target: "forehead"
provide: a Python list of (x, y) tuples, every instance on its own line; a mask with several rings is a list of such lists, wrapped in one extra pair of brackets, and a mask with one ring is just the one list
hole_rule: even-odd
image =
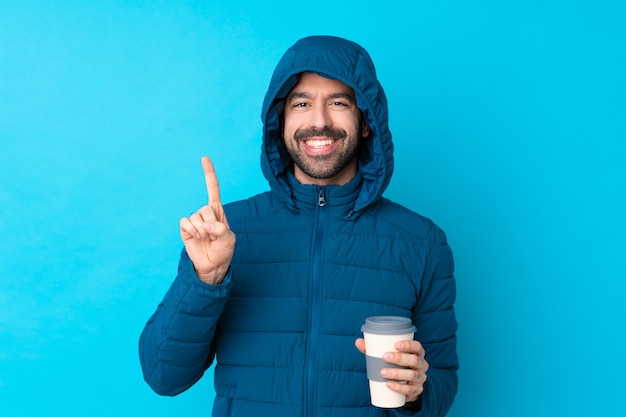
[(354, 97), (354, 92), (352, 88), (340, 81), (327, 78), (314, 73), (305, 72), (300, 75), (298, 82), (291, 91), (289, 95), (296, 93), (312, 93), (320, 91), (323, 93), (331, 94), (344, 93)]

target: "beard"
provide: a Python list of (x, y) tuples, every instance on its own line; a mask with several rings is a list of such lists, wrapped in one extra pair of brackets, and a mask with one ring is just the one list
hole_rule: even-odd
[[(354, 136), (348, 136), (346, 132), (342, 129), (335, 129), (328, 127), (321, 129), (306, 129), (295, 131), (293, 139), (285, 139), (285, 144), (287, 151), (293, 162), (301, 171), (311, 178), (320, 179), (329, 179), (335, 177), (345, 169), (351, 162), (357, 158), (359, 151), (359, 146), (362, 130), (360, 127)], [(344, 146), (340, 147), (334, 152), (323, 155), (309, 155), (298, 145), (304, 140), (316, 137), (326, 137), (344, 141)]]

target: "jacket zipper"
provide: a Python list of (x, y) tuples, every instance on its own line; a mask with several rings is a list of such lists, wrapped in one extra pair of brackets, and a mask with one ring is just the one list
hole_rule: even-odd
[(318, 192), (317, 207), (317, 220), (312, 261), (312, 271), (310, 287), (310, 298), (311, 302), (310, 317), (310, 332), (307, 362), (307, 410), (306, 415), (309, 417), (315, 417), (315, 398), (317, 390), (316, 372), (317, 356), (317, 351), (320, 328), (321, 298), (321, 268), (322, 252), (325, 230), (328, 214), (324, 189), (320, 188)]

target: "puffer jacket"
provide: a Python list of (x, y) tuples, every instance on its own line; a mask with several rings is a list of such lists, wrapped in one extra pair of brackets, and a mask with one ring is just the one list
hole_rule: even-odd
[[(333, 417), (405, 415), (444, 416), (456, 396), (458, 359), (456, 353), (455, 287), (453, 258), (444, 233), (431, 221), (383, 197), (393, 171), (393, 146), (387, 124), (387, 102), (367, 52), (353, 42), (333, 37), (305, 37), (286, 52), (275, 70), (263, 106), (262, 116), (264, 125), (261, 167), (271, 187), (268, 192), (225, 206), (228, 221), (238, 240), (229, 272), (222, 284), (213, 286), (200, 282), (184, 249), (176, 278), (140, 337), (140, 357), (145, 380), (160, 395), (175, 395), (191, 387), (214, 362), (214, 416), (254, 417)], [(372, 131), (361, 150), (358, 173), (346, 186), (301, 185), (293, 176), (290, 161), (281, 138), (280, 119), (284, 99), (303, 71), (342, 81), (354, 89), (358, 104)], [(353, 345), (367, 316), (399, 315), (411, 318), (417, 329), (415, 339), (423, 343), (430, 368), (418, 410), (377, 408), (371, 405), (364, 356)]]

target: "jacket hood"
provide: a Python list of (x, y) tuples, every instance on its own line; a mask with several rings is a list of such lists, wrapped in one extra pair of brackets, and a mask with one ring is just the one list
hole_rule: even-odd
[(393, 171), (393, 150), (392, 137), (388, 127), (388, 112), (386, 95), (377, 79), (374, 65), (367, 51), (356, 43), (342, 38), (327, 36), (312, 36), (300, 40), (287, 50), (279, 62), (273, 74), (262, 106), (263, 140), (261, 159), (262, 170), (273, 191), (277, 191), (291, 209), (296, 209), (296, 203), (292, 196), (291, 187), (286, 179), (291, 167), (291, 159), (288, 154), (282, 136), (280, 119), (284, 108), (284, 99), (297, 83), (300, 73), (311, 72), (327, 78), (343, 82), (354, 90), (358, 106), (369, 126), (371, 133), (364, 141), (359, 157), (359, 170), (363, 179), (362, 186), (353, 210), (356, 214), (380, 198), (388, 185)]

